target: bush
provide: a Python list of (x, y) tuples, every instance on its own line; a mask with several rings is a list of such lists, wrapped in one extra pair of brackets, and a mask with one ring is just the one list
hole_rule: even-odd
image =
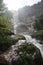
[(25, 40), (25, 37), (23, 35), (15, 34), (14, 36), (13, 34), (13, 38), (17, 40), (23, 40), (21, 39)]
[(12, 40), (11, 37), (7, 36), (3, 35), (5, 36), (0, 36), (0, 51), (4, 51), (8, 49), (11, 45), (12, 44)]
[(37, 18), (34, 24), (34, 28), (36, 31), (37, 32), (33, 32), (35, 33), (31, 36), (37, 39), (42, 41), (43, 39), (43, 15), (41, 15), (41, 16)]
[(36, 30), (43, 30), (43, 15), (39, 17), (35, 20), (34, 27)]
[(43, 41), (43, 30), (41, 30), (34, 32), (35, 33), (31, 36), (39, 40)]
[(12, 37), (8, 35), (9, 36), (4, 35), (0, 35), (0, 51), (5, 51), (12, 45), (17, 44), (15, 43), (19, 41), (17, 40), (24, 39), (25, 39), (25, 37), (21, 35), (14, 35), (14, 37)]

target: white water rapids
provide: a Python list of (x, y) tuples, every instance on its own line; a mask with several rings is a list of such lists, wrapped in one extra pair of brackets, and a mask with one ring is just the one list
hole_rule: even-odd
[(43, 45), (38, 43), (38, 41), (37, 40), (32, 38), (32, 37), (28, 35), (24, 35), (26, 39), (26, 42), (29, 43), (29, 42), (38, 48), (39, 48), (40, 51), (43, 58)]
[[(34, 38), (33, 38), (29, 35), (22, 33), (19, 34), (23, 35), (26, 39), (27, 44), (28, 43), (30, 42), (32, 44), (38, 48), (39, 48), (40, 51), (43, 58), (43, 44), (41, 44)], [(21, 43), (26, 42), (23, 40), (19, 40), (18, 43), (18, 45), (23, 44)], [(14, 33), (17, 34), (16, 27), (18, 26), (17, 23), (15, 27), (14, 25), (15, 30)]]
[[(21, 33), (21, 35), (23, 35), (26, 39), (27, 44), (28, 43), (30, 42), (32, 44), (38, 48), (39, 48), (40, 51), (43, 58), (43, 44), (41, 44), (34, 38), (33, 38), (29, 35), (28, 35)], [(19, 44), (17, 45), (23, 44), (21, 43), (26, 42), (24, 40), (21, 41), (20, 39), (18, 42)], [(16, 30), (16, 26), (15, 29), (15, 35), (17, 33)]]
[[(43, 44), (40, 44), (36, 39), (31, 37), (30, 35), (26, 35), (22, 34), (26, 39), (27, 40), (19, 40), (16, 44), (16, 46), (18, 46), (26, 42), (32, 44), (37, 47), (40, 51), (43, 58)], [(13, 46), (13, 48), (14, 48), (14, 47)]]

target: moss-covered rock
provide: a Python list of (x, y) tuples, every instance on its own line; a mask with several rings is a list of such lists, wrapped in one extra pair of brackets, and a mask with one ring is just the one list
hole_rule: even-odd
[(14, 35), (14, 37), (12, 37), (8, 35), (9, 36), (1, 35), (0, 36), (0, 51), (5, 51), (10, 47), (12, 46), (10, 45), (15, 45), (16, 43), (17, 41), (18, 43), (18, 39), (19, 40), (25, 39), (25, 37), (21, 35)]
[(22, 35), (16, 34), (12, 36), (14, 37), (12, 38), (19, 40), (25, 40), (25, 37)]
[[(18, 56), (19, 54), (19, 58), (16, 60), (16, 64), (14, 63), (15, 61), (13, 58), (12, 64), (15, 65), (13, 64), (18, 65), (42, 65), (42, 56), (41, 58), (40, 50), (33, 45), (31, 44), (26, 43), (24, 44), (19, 46), (17, 50), (16, 51)], [(18, 60), (19, 60), (19, 61), (18, 62)]]
[(6, 51), (13, 43), (14, 42), (15, 44), (15, 40), (14, 40), (9, 36), (0, 36), (0, 51)]
[[(9, 50), (6, 51), (3, 55), (7, 62), (7, 64), (12, 65), (43, 65), (42, 61), (42, 57), (39, 49), (34, 46), (34, 45), (28, 43), (24, 43), (21, 45), (17, 46), (16, 44), (12, 46)], [(3, 58), (3, 60), (4, 60), (4, 59)]]

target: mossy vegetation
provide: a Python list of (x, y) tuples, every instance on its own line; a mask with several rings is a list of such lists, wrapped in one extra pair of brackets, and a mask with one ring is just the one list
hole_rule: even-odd
[[(42, 59), (39, 49), (34, 46), (34, 45), (26, 43), (22, 44), (24, 45), (20, 45), (16, 51), (19, 56), (21, 56), (17, 59), (16, 63), (17, 61), (17, 65), (42, 65)], [(12, 61), (15, 62), (15, 60)], [(14, 63), (12, 64), (14, 65)]]
[(34, 32), (32, 36), (33, 37), (39, 40), (43, 40), (43, 30), (39, 30), (39, 31)]
[[(0, 13), (0, 51), (4, 52), (5, 51), (12, 45), (14, 45), (17, 41), (21, 39), (26, 39), (21, 35), (14, 35), (14, 31), (13, 33), (12, 30), (13, 32), (13, 27), (12, 18), (13, 16), (11, 15), (13, 15), (11, 11), (10, 11), (6, 8), (4, 2), (3, 4), (3, 0), (0, 0), (0, 12), (1, 12), (3, 13)], [(15, 36), (14, 37), (14, 38), (10, 36), (13, 35)], [(3, 8), (3, 11), (2, 10)], [(4, 13), (4, 11), (5, 11), (5, 12)]]
[(6, 51), (11, 45), (15, 45), (16, 43), (16, 41), (17, 43), (19, 39), (20, 40), (25, 39), (25, 37), (21, 35), (14, 35), (14, 37), (12, 37), (8, 35), (7, 36), (5, 35), (0, 35), (0, 51)]
[(25, 37), (23, 35), (15, 34), (13, 37), (13, 38), (19, 40), (23, 40), (21, 39), (25, 40)]
[(37, 30), (43, 30), (43, 15), (42, 15), (35, 20), (34, 28)]
[(33, 33), (32, 37), (33, 37), (41, 41), (40, 43), (42, 43), (43, 39), (43, 15), (42, 15), (36, 19), (34, 25), (34, 29), (37, 31)]

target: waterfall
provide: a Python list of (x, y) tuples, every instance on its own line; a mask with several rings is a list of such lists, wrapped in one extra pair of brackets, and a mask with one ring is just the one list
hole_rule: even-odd
[[(37, 47), (37, 49), (38, 47), (40, 51), (43, 58), (43, 45), (38, 42), (35, 38), (33, 38), (29, 35), (23, 33), (19, 33), (22, 35), (26, 38), (26, 42), (29, 43), (30, 43)], [(20, 24), (16, 24), (14, 27), (15, 31), (14, 29), (15, 34), (17, 34), (16, 27)], [(25, 41), (23, 40), (19, 40), (18, 44), (19, 42), (18, 46), (19, 45)]]

